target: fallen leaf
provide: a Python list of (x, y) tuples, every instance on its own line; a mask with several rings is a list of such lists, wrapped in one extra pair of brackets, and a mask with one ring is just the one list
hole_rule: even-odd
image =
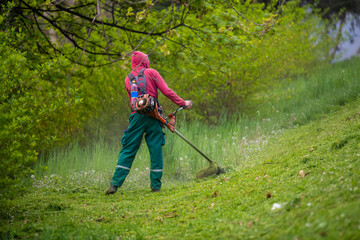
[(272, 194), (271, 196), (271, 192), (270, 192), (268, 193), (267, 193), (266, 197), (268, 198), (266, 199), (271, 198)]
[(269, 177), (266, 173), (264, 176), (264, 178), (268, 178)]
[(106, 218), (102, 216), (103, 217), (101, 217), (97, 219), (94, 220), (100, 222), (102, 221)]
[(238, 221), (234, 221), (230, 223), (235, 224), (239, 224), (241, 227), (243, 224), (243, 222)]
[(211, 209), (214, 207), (214, 203), (211, 203), (211, 206), (208, 208)]
[(304, 170), (300, 170), (299, 175), (303, 178), (307, 175)]
[(312, 148), (309, 149), (310, 152), (314, 151), (316, 149), (312, 147)]
[(252, 221), (248, 223), (247, 226), (249, 229), (253, 223)]
[(227, 177), (223, 180), (227, 181), (231, 178)]
[(212, 197), (216, 197), (220, 196), (220, 192), (222, 191), (217, 192), (216, 189), (213, 193)]
[(167, 218), (174, 218), (178, 216), (175, 212), (169, 212), (165, 214), (164, 217)]

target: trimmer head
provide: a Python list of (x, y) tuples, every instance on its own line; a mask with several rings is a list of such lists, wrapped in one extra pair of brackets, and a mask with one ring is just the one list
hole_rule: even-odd
[(218, 163), (212, 162), (209, 167), (204, 168), (201, 170), (196, 174), (196, 178), (200, 179), (211, 176), (212, 175), (218, 175), (225, 172), (226, 171), (217, 164)]

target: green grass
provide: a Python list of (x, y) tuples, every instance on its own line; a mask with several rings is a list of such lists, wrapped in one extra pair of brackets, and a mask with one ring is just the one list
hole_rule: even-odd
[[(360, 101), (356, 101), (321, 119), (304, 126), (291, 129), (270, 137), (267, 143), (248, 160), (244, 160), (240, 170), (232, 171), (220, 176), (200, 181), (192, 181), (174, 186), (165, 185), (161, 193), (151, 193), (147, 187), (143, 186), (136, 189), (125, 188), (110, 197), (103, 194), (107, 186), (106, 182), (97, 182), (89, 172), (87, 177), (76, 172), (70, 182), (55, 177), (34, 181), (35, 185), (30, 192), (11, 200), (2, 202), (1, 214), (2, 218), (1, 233), (3, 238), (81, 239), (253, 239), (349, 239), (359, 239), (360, 235), (360, 111)], [(307, 174), (303, 179), (298, 172), (302, 170)], [(272, 210), (275, 203), (280, 204), (280, 209)]]
[(352, 100), (360, 97), (360, 58), (354, 58), (354, 59), (330, 65), (325, 66), (314, 74), (306, 77), (301, 77), (295, 81), (291, 82), (290, 84), (286, 83), (265, 93), (257, 96), (252, 100), (258, 103), (256, 114), (265, 119), (270, 119), (269, 126), (277, 125), (281, 127), (286, 127), (304, 124), (311, 120), (316, 119), (319, 115), (329, 113), (340, 105), (344, 105)]
[[(177, 136), (166, 130), (166, 144), (164, 148), (164, 163), (163, 192), (151, 193), (149, 187), (149, 157), (145, 144), (139, 151), (129, 176), (120, 191), (112, 196), (104, 196), (116, 164), (120, 143), (110, 144), (100, 140), (84, 147), (76, 143), (67, 148), (51, 152), (47, 158), (40, 161), (35, 174), (26, 181), (31, 181), (31, 187), (26, 191), (0, 201), (0, 235), (2, 239), (28, 238), (35, 239), (232, 239), (360, 239), (360, 170), (360, 103), (359, 99), (360, 85), (360, 59), (333, 65), (308, 78), (299, 79), (290, 85), (273, 91), (266, 96), (267, 100), (251, 118), (244, 116), (222, 121), (219, 125), (210, 127), (199, 123), (186, 124), (182, 119), (187, 111), (179, 112), (179, 131), (203, 151), (222, 166), (231, 169), (225, 174), (199, 181), (194, 178), (194, 174), (209, 163)], [(272, 210), (274, 204), (280, 204), (281, 208)], [(306, 177), (299, 176), (302, 169)]]

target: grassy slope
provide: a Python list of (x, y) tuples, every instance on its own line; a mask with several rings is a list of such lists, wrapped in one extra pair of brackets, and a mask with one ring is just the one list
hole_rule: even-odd
[[(47, 239), (90, 239), (122, 239), (263, 239), (318, 239), (324, 237), (328, 239), (360, 239), (360, 160), (360, 100), (349, 104), (333, 113), (307, 125), (285, 131), (279, 135), (271, 137), (268, 144), (249, 161), (242, 164), (243, 170), (229, 172), (212, 179), (184, 184), (173, 187), (165, 186), (162, 193), (150, 193), (148, 189), (123, 190), (112, 196), (104, 196), (104, 189), (94, 186), (83, 187), (66, 183), (46, 190), (34, 188), (32, 192), (13, 200), (1, 204), (1, 238), (32, 238), (37, 237)], [(281, 209), (272, 210), (274, 202), (282, 205)], [(303, 169), (307, 175), (303, 179), (298, 173)]]

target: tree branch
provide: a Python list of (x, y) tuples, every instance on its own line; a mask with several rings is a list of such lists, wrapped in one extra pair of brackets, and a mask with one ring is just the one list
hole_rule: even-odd
[[(166, 32), (160, 41), (158, 42), (157, 43), (148, 53), (149, 56), (153, 50), (165, 39), (169, 31), (170, 31), (171, 25), (173, 22), (174, 4), (175, 6), (174, 1), (175, 0), (172, 0), (172, 7), (171, 11), (169, 11), (169, 13), (171, 12), (172, 13), (171, 16), (169, 24)], [(164, 18), (166, 15), (162, 18), (164, 19)], [(161, 19), (160, 21), (162, 21)]]
[[(103, 24), (109, 26), (124, 30), (125, 31), (127, 31), (140, 34), (148, 35), (160, 36), (166, 33), (167, 31), (168, 30), (160, 32), (152, 33), (149, 34), (149, 32), (136, 30), (132, 29), (126, 28), (115, 23), (103, 22)], [(56, 7), (64, 11), (79, 17), (86, 20), (91, 21), (92, 21), (92, 19), (79, 13), (75, 12), (61, 6), (56, 5)], [(179, 24), (170, 29), (171, 30), (175, 29), (182, 26), (183, 26), (183, 24)], [(95, 20), (95, 23), (101, 23), (101, 21)]]
[(84, 46), (83, 50), (77, 59), (71, 71), (68, 76), (68, 77), (67, 92), (66, 90), (67, 95), (66, 102), (69, 103), (69, 91), (71, 76), (78, 62), (84, 53), (87, 45), (88, 40), (91, 34), (94, 23), (97, 17), (99, 17), (101, 14), (101, 12), (99, 0), (97, 0), (97, 5), (96, 10), (97, 8), (97, 13), (94, 17), (91, 23), (91, 25), (89, 29), (88, 33)]

